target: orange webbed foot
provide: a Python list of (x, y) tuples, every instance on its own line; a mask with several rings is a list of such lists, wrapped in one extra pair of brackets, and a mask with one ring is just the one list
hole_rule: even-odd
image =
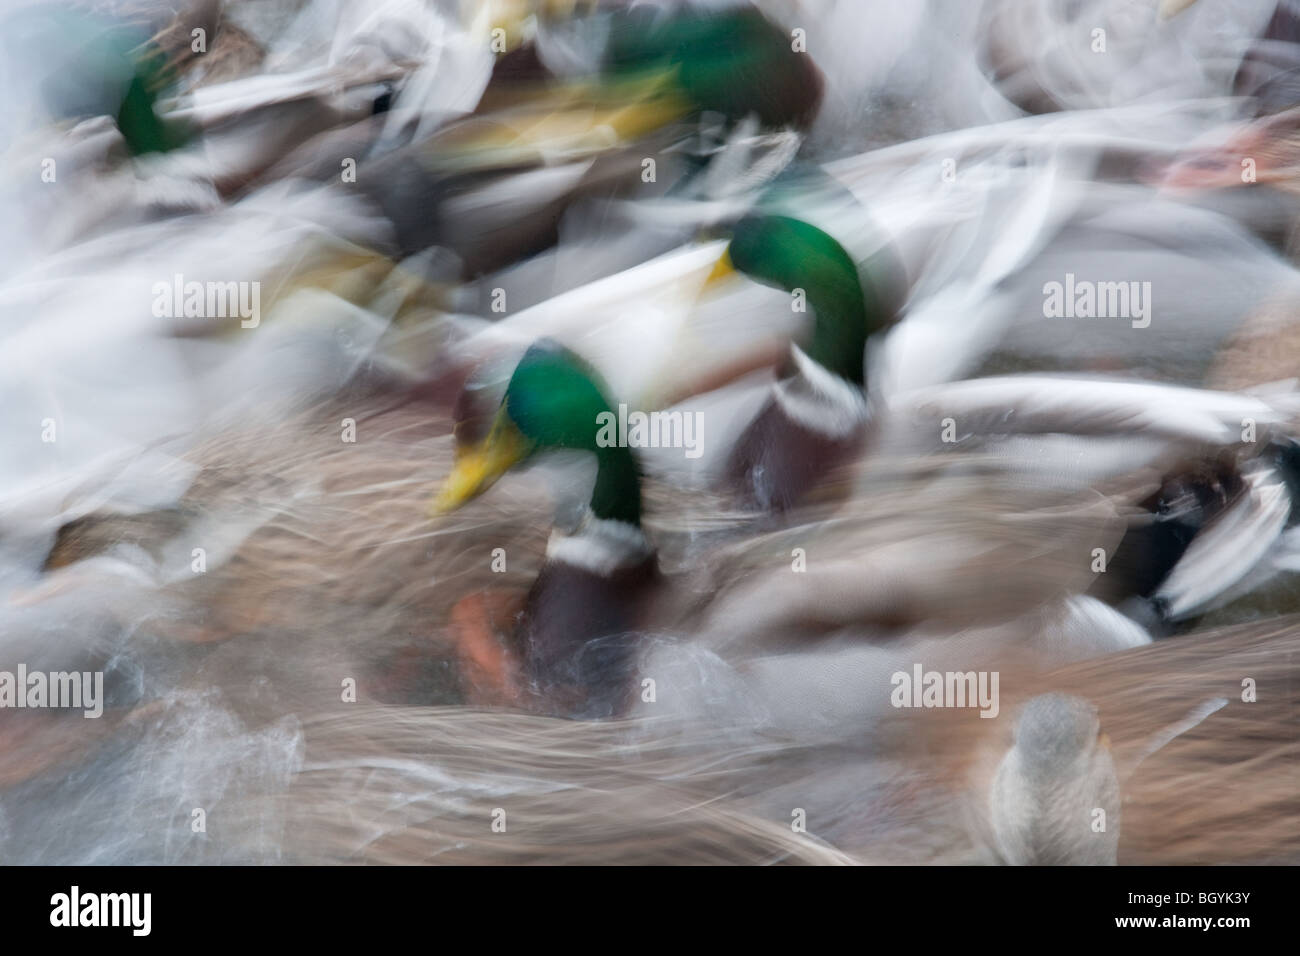
[(519, 604), (519, 596), (509, 592), (483, 592), (469, 595), (457, 602), (450, 614), (450, 629), (460, 666), (462, 687), (468, 704), (506, 706), (518, 704), (523, 696), (518, 663), (506, 644)]

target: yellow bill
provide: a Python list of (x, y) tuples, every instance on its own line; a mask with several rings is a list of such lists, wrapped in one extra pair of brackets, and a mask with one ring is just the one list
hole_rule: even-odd
[(729, 279), (736, 271), (727, 248), (723, 251), (704, 283), (704, 289), (712, 289)]
[(516, 464), (525, 459), (532, 450), (532, 442), (518, 430), (503, 409), (499, 413), (487, 437), (481, 442), (458, 451), (456, 462), (452, 471), (429, 506), (430, 516), (439, 516), (454, 510), (485, 491)]
[(1158, 7), (1158, 18), (1162, 21), (1166, 21), (1176, 16), (1194, 4), (1196, 0), (1160, 0)]

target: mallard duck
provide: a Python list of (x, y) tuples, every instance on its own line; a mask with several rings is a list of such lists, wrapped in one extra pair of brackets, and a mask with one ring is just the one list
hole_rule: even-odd
[(184, 124), (165, 118), (158, 102), (165, 88), (175, 79), (177, 65), (190, 56), (190, 29), (214, 32), (221, 5), (215, 0), (201, 0), (175, 5), (146, 2), (101, 9), (77, 2), (30, 5), (8, 12), (3, 23), (12, 97), (22, 106), (5, 114), (9, 124), (21, 108), (30, 115), (16, 117), (19, 129), (35, 120), (63, 121), (72, 118), (112, 116), (130, 153), (136, 156), (175, 149), (189, 138)]
[[(504, 105), (486, 99), (475, 112), (417, 141), (370, 159), (355, 185), (381, 207), (396, 229), (400, 251), (407, 255), (436, 244), (455, 252), (468, 279), (553, 245), (560, 214), (579, 197), (662, 194), (686, 169), (675, 161), (676, 147), (691, 136), (689, 121), (711, 111), (734, 123), (752, 115), (769, 128), (807, 125), (820, 100), (821, 79), (809, 56), (792, 50), (789, 39), (753, 7), (723, 10), (619, 11), (595, 15), (607, 32), (606, 50), (591, 73), (571, 76)], [(643, 178), (646, 157), (664, 165), (651, 179)]]
[[(505, 471), (542, 451), (568, 449), (592, 453), (597, 463), (588, 513), (573, 532), (554, 532), (547, 548), (547, 560), (528, 594), (508, 652), (519, 660), (524, 686), (582, 716), (607, 716), (621, 710), (627, 690), (629, 651), (623, 636), (632, 630), (642, 605), (659, 581), (655, 553), (642, 528), (641, 474), (632, 450), (598, 441), (602, 416), (617, 414), (593, 370), (571, 352), (546, 342), (528, 349), (513, 373), (492, 426), (482, 443), (462, 451), (452, 474), (431, 507), (436, 514), (451, 510), (490, 487)], [(503, 659), (495, 669), (508, 670), (511, 665)]]
[(789, 216), (765, 215), (746, 218), (736, 225), (720, 268), (733, 268), (758, 281), (797, 295), (804, 294), (813, 313), (812, 328), (805, 345), (791, 345), (790, 360), (757, 416), (739, 437), (728, 460), (727, 479), (738, 487), (743, 502), (764, 512), (786, 510), (800, 500), (818, 478), (846, 460), (862, 445), (867, 416), (865, 357), (868, 338), (887, 327), (892, 317), (884, 292), (831, 235), (811, 224)]

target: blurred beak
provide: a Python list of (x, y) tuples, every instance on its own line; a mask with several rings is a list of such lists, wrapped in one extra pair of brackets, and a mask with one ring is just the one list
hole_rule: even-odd
[(1171, 19), (1195, 3), (1197, 0), (1160, 0), (1158, 8), (1158, 16), (1161, 21), (1165, 21)]
[(711, 290), (726, 282), (734, 275), (736, 271), (729, 254), (729, 250), (724, 250), (704, 283), (703, 290)]
[(458, 450), (455, 466), (430, 505), (429, 512), (431, 517), (445, 514), (456, 509), (488, 489), (502, 476), (532, 451), (532, 444), (518, 429), (502, 407), (487, 436), (482, 442)]
[(1111, 741), (1109, 737), (1106, 733), (1102, 732), (1098, 734), (1097, 741), (1098, 745), (1104, 750), (1109, 751), (1111, 750)]

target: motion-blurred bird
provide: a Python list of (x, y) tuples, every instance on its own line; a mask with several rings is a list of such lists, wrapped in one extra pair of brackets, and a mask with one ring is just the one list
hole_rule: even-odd
[(991, 817), (999, 851), (1008, 863), (1018, 865), (1113, 865), (1116, 861), (1120, 829), (1120, 791), (1114, 763), (1101, 732), (1096, 710), (1084, 700), (1059, 693), (1036, 697), (1023, 706), (1016, 728), (1015, 742), (998, 767), (990, 795)]
[[(604, 51), (590, 71), (554, 79), (496, 106), (488, 97), (472, 115), (447, 125), (430, 136), (369, 160), (356, 185), (380, 206), (396, 227), (401, 252), (409, 254), (436, 244), (457, 254), (466, 277), (476, 276), (553, 245), (561, 212), (580, 198), (662, 194), (686, 169), (671, 166), (694, 132), (693, 123), (706, 113), (718, 114), (729, 124), (754, 116), (765, 128), (805, 127), (821, 100), (821, 78), (809, 56), (792, 50), (789, 38), (754, 8), (745, 6), (714, 11), (644, 7), (591, 14), (605, 39)], [(647, 178), (645, 159), (653, 159), (663, 167)]]
[[(588, 510), (574, 531), (554, 531), (547, 547), (547, 560), (528, 595), (518, 623), (506, 648), (493, 649), (491, 634), (466, 627), (461, 638), (478, 659), (498, 658), (488, 667), (507, 694), (536, 693), (546, 700), (546, 706), (585, 716), (609, 716), (621, 712), (628, 692), (629, 666), (634, 657), (628, 640), (659, 581), (655, 553), (642, 528), (641, 473), (630, 448), (598, 444), (598, 416), (615, 413), (595, 373), (570, 351), (540, 343), (526, 352), (514, 371), (491, 429), (481, 445), (464, 450), (432, 507), (438, 514), (454, 508), (487, 489), (508, 470), (540, 452), (569, 449), (593, 454), (596, 460), (596, 474)], [(512, 689), (513, 671), (518, 671), (519, 686)]]

